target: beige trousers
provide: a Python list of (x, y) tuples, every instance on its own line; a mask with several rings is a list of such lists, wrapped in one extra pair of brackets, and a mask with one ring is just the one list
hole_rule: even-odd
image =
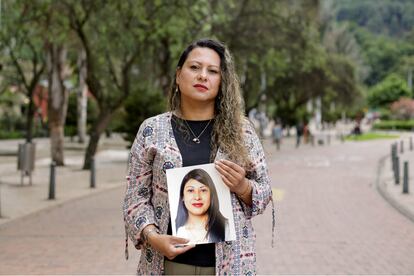
[(165, 275), (215, 275), (215, 267), (205, 267), (195, 266), (184, 264), (172, 262), (168, 260), (165, 260), (164, 267), (165, 271)]

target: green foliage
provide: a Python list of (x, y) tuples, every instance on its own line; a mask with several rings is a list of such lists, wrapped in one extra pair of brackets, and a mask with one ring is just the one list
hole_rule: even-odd
[(403, 36), (407, 32), (411, 30), (414, 25), (414, 2), (409, 0), (381, 0), (371, 1), (350, 0), (346, 1), (338, 1), (339, 11), (338, 9), (337, 18), (340, 22), (346, 20), (355, 22), (360, 26), (364, 27), (374, 33), (379, 34), (385, 34), (390, 36), (399, 37)]
[(134, 93), (129, 96), (125, 103), (124, 109), (125, 109), (123, 122), (121, 126), (117, 129), (125, 134), (124, 138), (132, 144), (134, 140), (139, 127), (144, 120), (157, 114), (162, 113), (165, 109), (165, 98), (160, 95), (159, 93), (155, 94), (150, 94), (145, 92), (141, 90)]
[(0, 140), (3, 139), (20, 139), (24, 137), (24, 133), (20, 131), (6, 131), (2, 129), (0, 129)]
[(373, 86), (379, 82), (391, 73), (396, 72), (402, 77), (406, 77), (408, 70), (406, 61), (409, 57), (414, 55), (414, 31), (412, 27), (414, 24), (414, 1), (401, 0), (391, 1), (387, 0), (371, 1), (352, 1), (338, 1), (337, 19), (341, 22), (351, 22), (349, 30), (354, 34), (356, 39), (362, 50), (362, 56), (369, 69), (368, 74), (363, 79), (368, 86)]
[(392, 102), (396, 101), (402, 97), (412, 97), (410, 92), (404, 79), (400, 78), (398, 75), (392, 74), (387, 76), (384, 80), (376, 85), (369, 91), (368, 98), (368, 102), (370, 106), (374, 108), (381, 107), (385, 107), (392, 103)]
[(385, 121), (386, 120), (375, 123), (373, 126), (373, 129), (384, 130), (397, 130), (410, 131), (414, 130), (414, 120), (391, 120)]

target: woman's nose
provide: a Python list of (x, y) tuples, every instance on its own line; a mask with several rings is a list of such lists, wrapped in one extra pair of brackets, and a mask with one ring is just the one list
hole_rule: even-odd
[(197, 190), (194, 194), (195, 199), (197, 199), (197, 200), (201, 198), (199, 190), (198, 192)]
[(207, 79), (207, 71), (206, 69), (202, 69), (198, 75), (198, 79), (204, 81)]

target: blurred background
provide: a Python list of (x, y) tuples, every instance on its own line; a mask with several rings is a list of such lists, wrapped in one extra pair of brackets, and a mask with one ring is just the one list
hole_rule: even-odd
[(83, 168), (88, 169), (102, 134), (121, 133), (130, 143), (143, 119), (163, 111), (179, 54), (193, 40), (204, 37), (219, 39), (228, 45), (234, 55), (245, 101), (246, 113), (259, 118), (264, 115), (268, 121), (278, 120), (284, 128), (311, 121), (316, 129), (342, 121), (367, 119), (373, 128), (413, 129), (414, 107), (412, 85), (414, 62), (414, 2), (409, 0), (389, 1), (331, 1), (327, 0), (265, 1), (83, 1), (6, 1), (2, 0), (0, 15), (0, 139), (24, 138), (29, 142), (34, 137), (50, 137), (52, 144), (52, 159), (59, 165), (64, 165), (63, 136), (69, 136), (81, 143), (87, 142)]

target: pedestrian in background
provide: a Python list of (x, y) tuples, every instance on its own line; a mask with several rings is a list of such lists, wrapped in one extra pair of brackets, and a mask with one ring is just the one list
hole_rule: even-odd
[(277, 150), (280, 150), (280, 145), (282, 141), (283, 131), (282, 124), (281, 126), (280, 120), (276, 119), (275, 121), (275, 125), (273, 127), (272, 132), (273, 142), (276, 144)]
[(296, 148), (298, 148), (300, 144), (301, 138), (303, 134), (303, 128), (304, 130), (303, 124), (304, 123), (301, 122), (297, 123), (296, 128)]
[[(239, 83), (231, 55), (224, 45), (214, 40), (202, 39), (193, 43), (186, 48), (178, 61), (169, 97), (169, 107), (170, 111), (145, 120), (140, 127), (131, 150), (126, 192), (123, 208), (126, 231), (136, 248), (142, 251), (137, 274), (210, 274), (251, 275), (256, 273), (255, 235), (250, 218), (264, 212), (265, 208), (272, 198), (272, 193), (263, 148), (253, 127), (244, 115), (243, 106)], [(193, 246), (182, 246), (189, 241), (172, 235), (166, 178), (166, 169), (215, 162), (216, 168), (222, 177), (223, 181), (230, 189), (234, 216), (237, 221), (235, 225), (237, 239), (233, 241), (204, 244)]]

